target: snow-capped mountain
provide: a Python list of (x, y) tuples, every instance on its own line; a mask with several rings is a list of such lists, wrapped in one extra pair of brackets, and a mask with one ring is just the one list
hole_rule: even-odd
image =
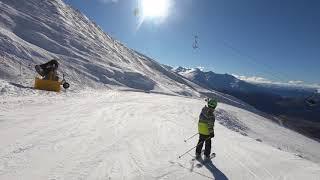
[(118, 86), (148, 91), (156, 91), (175, 94), (192, 95), (199, 96), (198, 91), (208, 91), (182, 77), (178, 76), (155, 61), (127, 47), (118, 41), (102, 31), (98, 25), (91, 21), (83, 14), (67, 5), (61, 0), (30, 0), (26, 1), (16, 0), (0, 0), (0, 55), (1, 63), (0, 69), (1, 79), (7, 79), (21, 82), (26, 86), (32, 86), (35, 72), (34, 65), (43, 63), (53, 58), (59, 59), (60, 67), (60, 71), (65, 73), (72, 87), (81, 87)]
[(231, 75), (227, 74), (218, 74), (211, 71), (205, 72), (198, 68), (188, 68), (178, 67), (173, 69), (173, 71), (181, 75), (202, 86), (210, 89), (221, 90), (231, 90), (246, 91), (246, 92), (250, 91), (254, 91), (258, 88), (257, 87), (244, 81), (238, 79)]
[(171, 70), (202, 86), (207, 88), (216, 90), (221, 91), (237, 91), (245, 93), (264, 93), (273, 94), (285, 97), (305, 97), (311, 94), (316, 91), (316, 88), (305, 86), (279, 84), (265, 83), (254, 83), (241, 80), (234, 76), (229, 74), (221, 74), (215, 73), (211, 71), (203, 71), (198, 68), (185, 68), (180, 66)]

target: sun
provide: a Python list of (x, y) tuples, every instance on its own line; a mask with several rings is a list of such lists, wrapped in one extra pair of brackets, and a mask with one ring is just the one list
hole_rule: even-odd
[(142, 14), (143, 17), (146, 18), (165, 18), (168, 14), (170, 4), (170, 0), (141, 0)]
[(173, 4), (172, 0), (138, 0), (139, 4), (137, 8), (133, 12), (136, 17), (138, 17), (138, 23), (136, 29), (137, 32), (145, 21), (150, 21), (155, 23), (156, 24), (160, 24), (165, 21), (169, 14), (170, 9), (173, 8)]

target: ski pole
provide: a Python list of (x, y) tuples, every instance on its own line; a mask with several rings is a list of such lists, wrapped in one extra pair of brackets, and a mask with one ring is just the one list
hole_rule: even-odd
[(183, 141), (186, 142), (192, 138), (199, 134), (200, 133), (197, 133), (188, 138)]
[(179, 159), (194, 149), (199, 145), (197, 145), (187, 151), (183, 154), (179, 156)]
[[(197, 143), (197, 145), (193, 147), (181, 155), (180, 154), (179, 159), (194, 149), (199, 145)], [(208, 137), (208, 138), (203, 141), (205, 141), (212, 138), (213, 137)]]

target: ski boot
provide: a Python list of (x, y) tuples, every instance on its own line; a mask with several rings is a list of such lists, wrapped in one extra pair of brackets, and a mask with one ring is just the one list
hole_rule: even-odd
[(195, 155), (195, 159), (199, 160), (200, 158), (201, 160), (201, 153), (196, 153)]

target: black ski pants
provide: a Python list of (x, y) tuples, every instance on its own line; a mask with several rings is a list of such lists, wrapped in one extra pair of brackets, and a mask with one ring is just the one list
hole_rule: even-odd
[(208, 135), (204, 135), (200, 134), (198, 143), (196, 148), (196, 152), (197, 154), (201, 154), (201, 152), (204, 142), (205, 144), (205, 148), (204, 155), (209, 156), (210, 156), (211, 152), (211, 137)]

